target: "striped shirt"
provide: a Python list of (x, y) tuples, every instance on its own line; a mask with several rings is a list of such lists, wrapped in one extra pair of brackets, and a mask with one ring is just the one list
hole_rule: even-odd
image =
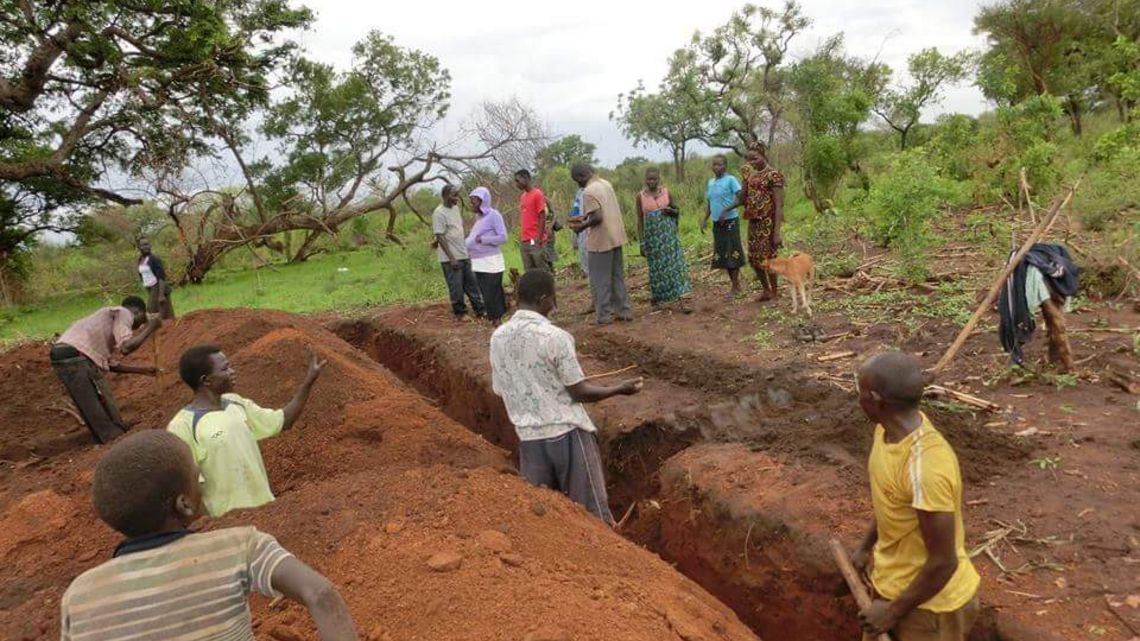
[(280, 596), (271, 585), (272, 574), (280, 563), (291, 555), (278, 544), (275, 538), (248, 526), (189, 535), (162, 546), (119, 556), (82, 574), (74, 580), (63, 596), (61, 606), (61, 641), (254, 641), (247, 596), (254, 591), (269, 597)]

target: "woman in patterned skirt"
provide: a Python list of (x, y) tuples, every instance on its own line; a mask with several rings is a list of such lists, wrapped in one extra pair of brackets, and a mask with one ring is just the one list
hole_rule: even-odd
[[(639, 192), (636, 202), (641, 253), (647, 259), (651, 292), (651, 303), (655, 306), (682, 298), (691, 291), (687, 264), (678, 238), (678, 222), (679, 210), (667, 189), (661, 185), (659, 169), (648, 168), (645, 175), (645, 189)], [(683, 306), (682, 311), (689, 311)]]
[(745, 218), (748, 222), (748, 259), (764, 290), (759, 300), (766, 301), (776, 298), (776, 274), (767, 272), (763, 267), (763, 261), (767, 258), (774, 258), (782, 244), (781, 228), (783, 223), (784, 175), (768, 164), (767, 146), (760, 142), (755, 142), (749, 145), (747, 152), (747, 163), (742, 169), (743, 187), (737, 195), (737, 201), (733, 208), (743, 205)]

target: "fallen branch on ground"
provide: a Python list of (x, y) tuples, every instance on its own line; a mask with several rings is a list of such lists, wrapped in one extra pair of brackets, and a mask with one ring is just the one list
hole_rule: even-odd
[(1140, 631), (1121, 614), (1116, 610), (1111, 601), (1109, 595), (1106, 594), (1104, 597), (1109, 610), (1132, 634), (1140, 636)]
[(1071, 333), (1112, 333), (1131, 334), (1140, 333), (1140, 327), (1132, 328), (1122, 327), (1118, 328), (1114, 327), (1099, 328), (1095, 327), (1090, 327), (1086, 328), (1072, 329), (1067, 330)]
[(853, 357), (857, 355), (857, 352), (851, 351), (844, 351), (818, 357), (816, 360), (819, 362), (828, 362)]
[(56, 406), (47, 406), (46, 409), (64, 413), (74, 418), (81, 427), (86, 425), (81, 417), (74, 411), (70, 409), (62, 407)]
[(1108, 377), (1108, 381), (1114, 385), (1122, 389), (1129, 394), (1140, 394), (1140, 382), (1136, 381), (1132, 376), (1126, 373), (1113, 371)]
[(984, 399), (938, 385), (929, 385), (926, 389), (926, 393), (936, 395), (944, 395), (949, 396), (965, 404), (988, 411), (995, 412), (1002, 410), (1000, 405)]
[(848, 337), (852, 335), (852, 332), (845, 332), (825, 336), (818, 338), (819, 342), (828, 342)]

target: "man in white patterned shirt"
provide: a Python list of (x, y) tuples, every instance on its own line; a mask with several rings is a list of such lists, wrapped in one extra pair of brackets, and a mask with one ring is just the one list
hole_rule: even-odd
[(517, 288), (519, 310), (492, 335), (490, 347), (493, 390), (502, 398), (520, 441), (520, 472), (531, 483), (560, 491), (612, 526), (615, 522), (609, 509), (595, 428), (582, 403), (600, 401), (616, 395), (631, 395), (641, 391), (643, 381), (640, 377), (612, 386), (595, 385), (586, 380), (577, 358), (573, 336), (550, 322), (547, 317), (556, 304), (553, 275), (543, 270), (531, 270), (522, 275)]
[(269, 597), (283, 596), (307, 607), (316, 624), (320, 641), (357, 641), (355, 627), (344, 601), (328, 580), (289, 554), (274, 538), (251, 527), (234, 527), (196, 534), (186, 529), (202, 511), (198, 468), (188, 446), (175, 435), (163, 430), (145, 430), (120, 439), (97, 463), (93, 481), (94, 504), (103, 521), (129, 538), (116, 547), (113, 559), (87, 571), (74, 580), (61, 599), (61, 641), (254, 641), (247, 595), (255, 591)]

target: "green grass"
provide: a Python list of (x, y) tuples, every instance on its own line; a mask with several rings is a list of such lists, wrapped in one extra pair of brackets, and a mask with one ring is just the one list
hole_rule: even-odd
[[(446, 296), (446, 287), (433, 253), (423, 248), (396, 248), (386, 248), (380, 255), (368, 249), (317, 256), (303, 263), (270, 268), (211, 272), (205, 283), (178, 288), (172, 293), (176, 311), (180, 314), (203, 308), (271, 308), (294, 312), (347, 311), (373, 305), (414, 302)], [(49, 337), (64, 330), (72, 322), (101, 306), (115, 304), (124, 296), (138, 291), (125, 291), (105, 294), (66, 294), (30, 305), (0, 310), (0, 341), (6, 342)]]
[[(207, 308), (271, 308), (297, 313), (328, 312), (350, 313), (367, 307), (447, 299), (447, 290), (435, 252), (428, 246), (429, 237), (425, 231), (404, 236), (405, 247), (387, 246), (380, 250), (366, 248), (318, 255), (303, 263), (275, 265), (271, 268), (252, 269), (244, 266), (210, 271), (204, 284), (176, 288), (173, 295), (176, 312), (180, 314)], [(65, 330), (71, 323), (102, 306), (117, 304), (124, 296), (141, 293), (137, 288), (103, 293), (67, 293), (39, 300), (32, 304), (0, 309), (0, 344), (50, 337)], [(562, 232), (558, 237), (559, 266), (576, 265), (578, 258), (570, 243), (568, 233)], [(502, 248), (507, 268), (522, 269), (518, 241), (513, 239)], [(642, 264), (636, 242), (626, 247), (627, 266)]]

